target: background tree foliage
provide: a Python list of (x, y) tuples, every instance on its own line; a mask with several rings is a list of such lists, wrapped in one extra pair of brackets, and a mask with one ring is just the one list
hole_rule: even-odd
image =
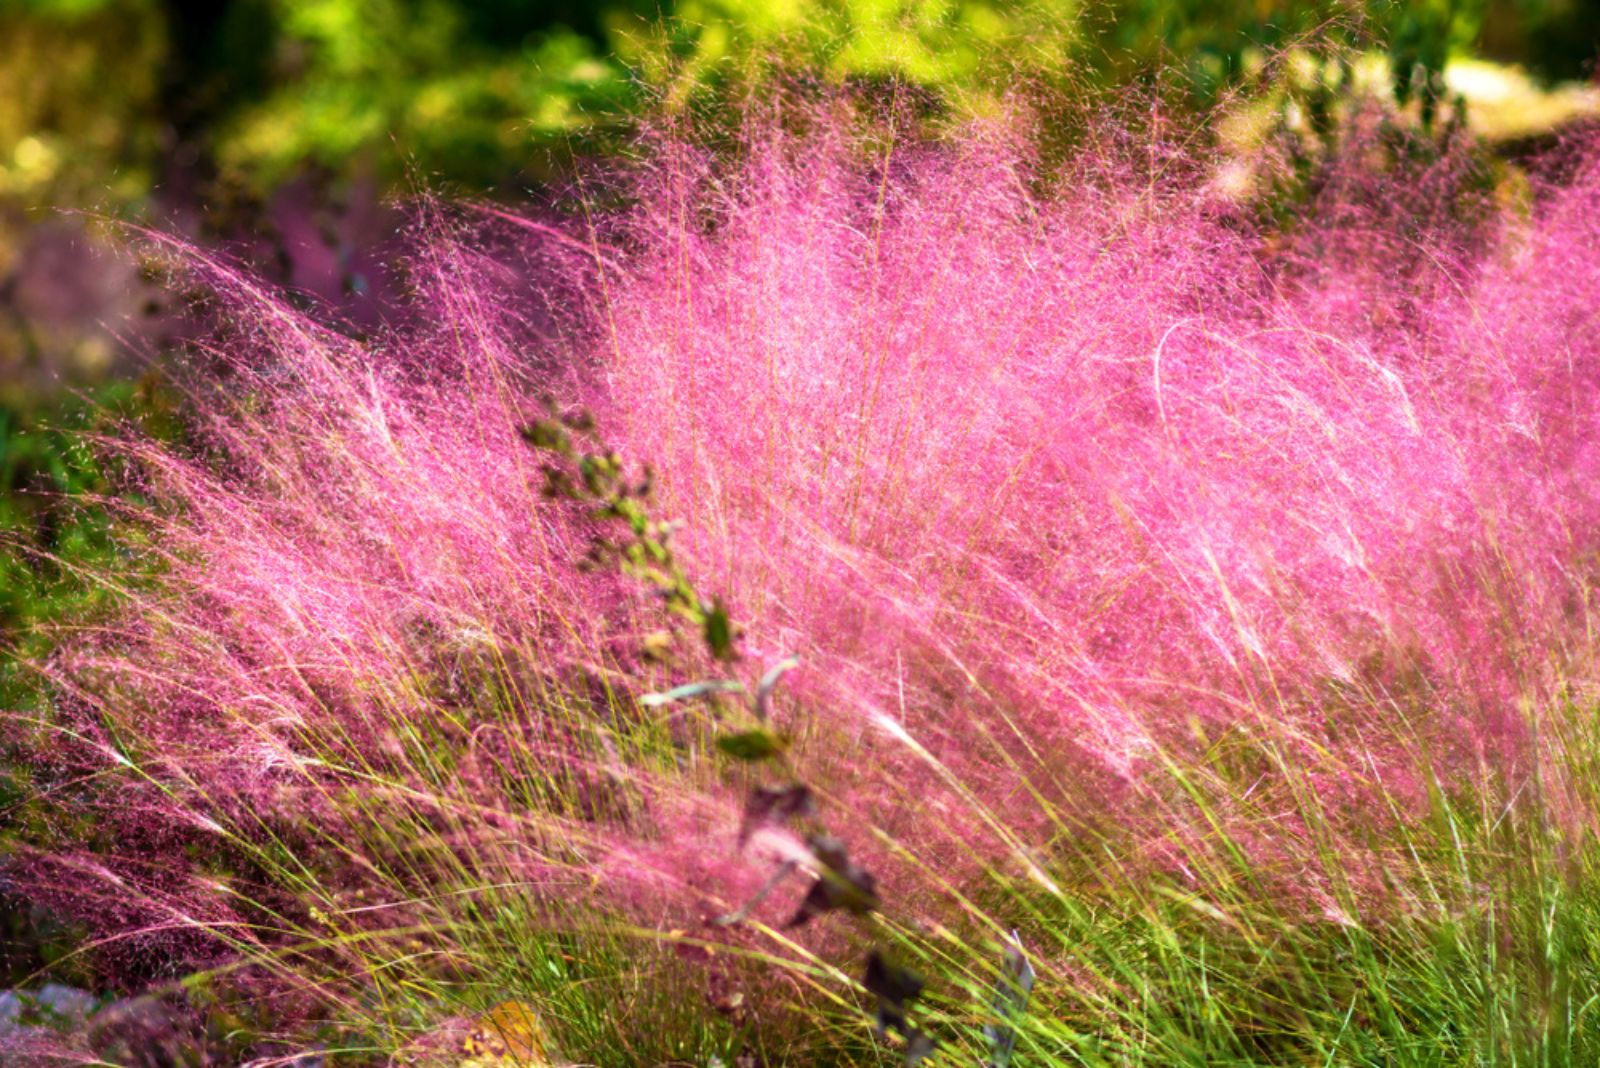
[(1020, 74), (1071, 76), (1077, 90), (1128, 81), (1172, 60), (1188, 74), (1199, 103), (1255, 75), (1262, 55), (1317, 37), (1387, 49), (1401, 94), (1424, 91), (1452, 55), (1473, 51), (1525, 66), (1541, 79), (1575, 78), (1586, 73), (1600, 35), (1600, 12), (1579, 0), (1325, 0), (1225, 3), (1214, 0), (681, 0), (677, 3), (486, 0), (8, 0), (0, 15), (0, 194), (31, 206), (135, 202), (177, 169), (209, 170), (263, 191), (307, 168), (375, 168), (390, 182), (414, 172), (469, 187), (514, 189), (541, 146), (624, 116), (649, 88), (688, 91), (774, 58), (835, 78), (896, 75), (953, 97), (1003, 88)]

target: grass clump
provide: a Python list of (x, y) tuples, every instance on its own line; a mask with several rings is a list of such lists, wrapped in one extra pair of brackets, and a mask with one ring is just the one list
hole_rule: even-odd
[[(193, 436), (182, 449), (129, 435), (119, 444), (153, 503), (134, 514), (160, 578), (35, 665), (53, 695), (34, 760), (60, 783), (47, 802), (101, 835), (92, 843), (62, 835), (16, 850), (7, 872), (32, 897), (95, 926), (99, 964), (140, 982), (179, 980), (267, 1012), (262, 1039), (314, 1034), (368, 1059), (432, 1057), (425, 1034), (513, 1002), (534, 1007), (561, 1056), (586, 1063), (873, 1063), (886, 1059), (1093, 1065), (1568, 1065), (1595, 1058), (1594, 536), (1599, 184), (1593, 167), (1502, 208), (1462, 153), (1403, 151), (1354, 120), (1326, 145), (1293, 225), (1273, 230), (1184, 144), (1112, 127), (1048, 175), (1017, 113), (926, 145), (881, 127), (864, 138), (822, 109), (801, 133), (752, 120), (735, 150), (713, 158), (681, 142), (645, 145), (635, 172), (596, 194), (630, 206), (568, 223), (467, 213), (415, 235), (415, 321), (356, 342), (224, 263), (185, 251), (188, 268), (218, 295), (216, 339), (193, 352)], [(1009, 946), (1037, 974), (1025, 1003), (999, 998)]]

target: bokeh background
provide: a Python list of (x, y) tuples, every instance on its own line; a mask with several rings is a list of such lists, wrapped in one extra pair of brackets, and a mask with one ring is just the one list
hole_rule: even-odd
[[(1152, 88), (1173, 106), (1232, 118), (1232, 137), (1249, 138), (1289, 123), (1316, 124), (1339, 92), (1379, 93), (1418, 126), (1465, 129), (1508, 168), (1600, 116), (1593, 61), (1600, 50), (1600, 5), (1591, 0), (1319, 0), (1101, 0), (544, 0), (0, 0), (0, 708), (25, 704), (30, 682), (4, 651), (39, 652), (38, 622), (74, 616), (100, 594), (75, 582), (74, 564), (117, 552), (95, 498), (113, 484), (93, 458), (92, 432), (110, 420), (137, 419), (155, 434), (177, 433), (170, 394), (153, 371), (183, 336), (184, 310), (128, 249), (126, 224), (149, 225), (234, 254), (357, 327), (380, 320), (397, 297), (389, 266), (408, 197), (424, 192), (526, 203), (562, 186), (576, 161), (626, 151), (641, 123), (737, 116), (739, 102), (774, 77), (910, 91), (939, 122), (980, 114), (1002, 94), (1028, 93), (1065, 113)], [(0, 988), (71, 952), (72, 938), (41, 916), (5, 908), (0, 885)], [(0, 746), (0, 823), (27, 791)]]

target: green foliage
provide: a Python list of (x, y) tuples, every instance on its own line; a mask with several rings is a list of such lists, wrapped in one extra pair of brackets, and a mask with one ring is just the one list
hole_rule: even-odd
[[(546, 401), (547, 416), (523, 428), (524, 440), (554, 458), (544, 466), (546, 496), (576, 502), (598, 521), (588, 559), (598, 565), (610, 564), (656, 588), (670, 611), (700, 625), (706, 653), (713, 662), (727, 663), (737, 659), (734, 628), (724, 603), (698, 595), (667, 543), (672, 529), (651, 520), (648, 506), (652, 482), (648, 474), (640, 484), (629, 483), (620, 457), (597, 441), (593, 419), (586, 412), (563, 413), (552, 399)], [(816, 817), (812, 787), (797, 779), (788, 758), (792, 737), (769, 728), (772, 695), (780, 679), (799, 663), (789, 656), (765, 671), (748, 710), (760, 725), (715, 734), (715, 748), (737, 762), (767, 766), (781, 778), (782, 786), (753, 785), (748, 789), (738, 837), (742, 848), (757, 829), (785, 827), (792, 821)], [(798, 928), (825, 914), (842, 911), (858, 919), (870, 937), (876, 930), (875, 915), (883, 907), (872, 872), (851, 860), (845, 842), (821, 830), (806, 837), (806, 865), (814, 879), (786, 928)], [(877, 999), (878, 1036), (900, 1035), (908, 1068), (932, 1053), (937, 1041), (907, 1021), (907, 1008), (921, 993), (924, 981), (876, 947), (868, 951), (863, 987)], [(784, 859), (758, 893), (737, 910), (714, 920), (726, 928), (746, 922), (756, 905), (801, 866), (798, 858)], [(679, 686), (663, 694), (647, 695), (641, 703), (650, 708), (690, 697), (745, 691), (739, 683), (716, 680)], [(613, 536), (607, 524), (624, 523), (627, 533)], [(583, 451), (584, 441), (603, 451)]]
[[(39, 790), (29, 753), (36, 732), (27, 727), (48, 707), (48, 697), (28, 664), (46, 657), (56, 641), (53, 627), (88, 622), (113, 596), (105, 584), (84, 578), (91, 571), (134, 578), (140, 566), (128, 556), (132, 543), (125, 532), (117, 535), (103, 501), (113, 489), (111, 474), (91, 446), (91, 436), (114, 423), (134, 421), (151, 434), (171, 439), (177, 432), (171, 405), (156, 381), (110, 383), (90, 396), (57, 398), (47, 405), (0, 401), (0, 708), (7, 716), (5, 732), (0, 732), (0, 859), (20, 840), (36, 844), (51, 841), (52, 829), (34, 805)], [(87, 961), (75, 954), (83, 935), (44, 912), (0, 895), (0, 986), (11, 986), (43, 970), (68, 982), (89, 983)]]
[[(589, 568), (614, 568), (654, 590), (670, 616), (696, 628), (713, 660), (726, 663), (737, 659), (735, 631), (721, 599), (703, 597), (695, 588), (675, 556), (670, 543), (676, 524), (653, 519), (649, 509), (654, 477), (647, 467), (637, 480), (629, 478), (620, 456), (594, 441), (594, 422), (588, 412), (563, 413), (553, 400), (545, 400), (547, 415), (522, 428), (522, 437), (550, 458), (543, 466), (545, 497), (576, 502), (597, 524), (585, 562)], [(642, 653), (646, 660), (670, 657), (679, 635), (669, 630), (649, 638)], [(739, 684), (696, 683), (660, 697), (660, 701), (724, 689), (743, 689)]]
[(618, 65), (605, 57), (595, 41), (559, 24), (538, 25), (524, 13), (497, 26), (470, 6), (436, 0), (275, 0), (267, 6), (276, 38), (266, 60), (272, 90), (235, 108), (219, 121), (215, 152), (221, 166), (249, 184), (268, 189), (308, 164), (339, 171), (362, 165), (394, 180), (410, 168), (430, 184), (442, 181), (480, 188), (510, 179), (528, 168), (537, 149), (618, 113), (632, 100), (632, 86)]
[[(109, 565), (116, 572), (128, 549), (111, 536), (111, 520), (99, 500), (114, 489), (106, 469), (91, 445), (91, 435), (121, 421), (136, 421), (149, 432), (169, 438), (177, 432), (170, 403), (155, 380), (108, 383), (93, 395), (59, 399), (50, 406), (0, 404), (0, 678), (6, 677), (5, 652), (23, 646), (36, 652), (48, 639), (39, 629), (42, 625), (80, 617), (106, 598), (105, 590), (80, 578), (85, 570)], [(15, 691), (0, 690), (15, 699)]]
[[(161, 132), (158, 123), (162, 62), (167, 53), (167, 34), (159, 0), (38, 0), (20, 5), (0, 3), (0, 173), (0, 209), (10, 200), (33, 205), (100, 207), (143, 198), (154, 179)], [(4, 211), (0, 210), (0, 277), (6, 273), (8, 250)]]
[(781, 736), (761, 728), (719, 736), (716, 744), (721, 751), (737, 760), (756, 762), (770, 759), (782, 753), (787, 747), (787, 741)]
[(768, 4), (755, 0), (685, 0), (677, 6), (675, 18), (641, 31), (619, 34), (617, 52), (652, 83), (669, 87), (669, 99), (686, 100), (697, 86), (758, 79), (772, 66), (818, 71), (834, 79), (897, 76), (923, 86), (960, 94), (969, 89), (993, 89), (1020, 66), (1037, 74), (1058, 69), (1071, 59), (1071, 47), (1078, 41), (1075, 0), (1003, 0), (999, 2), (952, 3), (939, 0), (905, 3), (892, 0), (794, 0)]
[(1594, 13), (1570, 0), (1428, 0), (1304, 0), (1258, 3), (1044, 0), (684, 0), (665, 6), (632, 0), (600, 4), (440, 0), (230, 0), (195, 11), (171, 0), (30, 0), (0, 8), (0, 33), (9, 43), (0, 65), (0, 195), (25, 195), (40, 203), (131, 203), (143, 198), (178, 139), (201, 173), (214, 166), (232, 182), (262, 193), (309, 167), (508, 191), (548, 173), (547, 153), (621, 122), (657, 95), (671, 108), (710, 89), (748, 87), (776, 68), (839, 80), (901, 78), (966, 111), (997, 93), (1049, 83), (1081, 96), (1162, 71), (1179, 73), (1197, 104), (1260, 77), (1267, 56), (1315, 42), (1388, 51), (1401, 103), (1414, 95), (1433, 108), (1445, 60), (1480, 46), (1548, 75), (1574, 76), (1593, 54)]

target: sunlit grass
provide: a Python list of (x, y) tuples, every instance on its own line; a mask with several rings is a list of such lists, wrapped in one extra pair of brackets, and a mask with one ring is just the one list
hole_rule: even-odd
[[(1583, 1065), (1596, 1058), (1595, 774), (1600, 762), (1589, 610), (1595, 553), (1596, 182), (1591, 172), (1502, 218), (1467, 155), (1352, 120), (1315, 160), (1297, 216), (1273, 232), (1215, 193), (1207, 163), (1150, 130), (1113, 129), (1046, 183), (1005, 125), (980, 125), (935, 148), (901, 141), (890, 116), (866, 138), (818, 113), (810, 134), (755, 124), (730, 162), (668, 144), (639, 168), (628, 213), (570, 227), (430, 224), (414, 254), (417, 323), (369, 341), (337, 334), (223, 260), (179, 249), (188, 271), (219, 295), (219, 333), (189, 368), (193, 438), (181, 447), (127, 434), (119, 444), (151, 506), (125, 509), (153, 578), (34, 663), (50, 707), (21, 714), (50, 832), (19, 845), (13, 869), (30, 895), (95, 927), (86, 957), (240, 1011), (239, 1047), (264, 1035), (340, 1048), (358, 1063), (464, 1058), (476, 1023), (508, 1002), (532, 1008), (562, 1058), (593, 1064), (867, 1064), (901, 1057), (875, 1030), (860, 961), (881, 946), (928, 979), (908, 1011), (942, 1064), (990, 1058), (993, 1028), (1015, 1029), (1017, 1065)], [(796, 904), (824, 851), (801, 831), (836, 836), (877, 890), (799, 925)], [(801, 658), (761, 712), (769, 754), (725, 745), (750, 715), (733, 688), (676, 690), (712, 678), (755, 680), (794, 653)], [(598, 450), (555, 472), (541, 418), (592, 409)], [(750, 790), (797, 782), (818, 804), (738, 840)], [(1039, 976), (1020, 1015), (996, 1019), (995, 989), (1013, 936)], [(617, 479), (650, 511), (592, 509)], [(530, 300), (501, 260), (544, 271)], [(810, 870), (751, 901), (781, 862)]]

